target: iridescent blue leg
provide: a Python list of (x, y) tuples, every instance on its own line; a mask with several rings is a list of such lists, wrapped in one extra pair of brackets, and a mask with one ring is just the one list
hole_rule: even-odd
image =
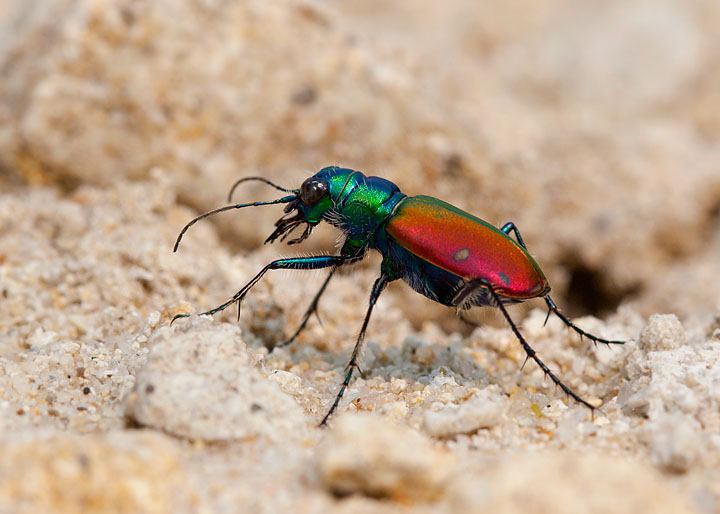
[[(612, 344), (624, 344), (624, 341), (614, 340), (609, 340), (595, 336), (583, 330), (576, 325), (566, 316), (560, 311), (549, 295), (546, 295), (544, 298), (549, 308), (544, 324), (546, 324), (551, 312), (553, 312), (570, 328), (577, 332), (582, 337), (586, 337), (595, 343)], [(509, 235), (511, 231), (514, 233), (518, 242), (523, 248), (527, 250), (526, 246), (519, 231), (513, 222), (507, 222), (501, 229), (502, 232)]]
[(320, 426), (324, 426), (329, 418), (338, 406), (351, 379), (354, 369), (358, 368), (358, 359), (363, 345), (365, 334), (373, 308), (378, 298), (387, 285), (391, 281), (384, 272), (374, 283), (370, 297), (369, 306), (360, 332), (349, 362), (346, 368), (347, 373), (340, 389), (330, 409), (321, 421)]
[(501, 231), (508, 235), (509, 235), (511, 231), (514, 233), (518, 242), (522, 248), (527, 249), (520, 233), (516, 226), (513, 222), (507, 222), (501, 229)]
[[(569, 396), (579, 403), (584, 405), (594, 412), (595, 407), (584, 400), (575, 393), (558, 378), (537, 355), (534, 349), (528, 344), (511, 318), (501, 300), (501, 296), (495, 291), (490, 283), (484, 279), (476, 279), (468, 282), (463, 291), (462, 297), (465, 298), (471, 296), (474, 290), (479, 288), (483, 288), (487, 290), (493, 300), (493, 306), (500, 310), (517, 338), (526, 354), (526, 360), (530, 359), (534, 360), (544, 373), (548, 377)], [(464, 321), (471, 323), (468, 319)]]
[[(314, 256), (279, 259), (267, 265), (250, 281), (228, 301), (208, 311), (201, 313), (201, 315), (211, 315), (225, 309), (229, 306), (237, 302), (238, 304), (238, 318), (240, 313), (240, 305), (242, 301), (251, 288), (262, 278), (267, 271), (278, 269), (311, 270), (320, 269), (330, 267), (336, 268), (346, 263), (361, 259), (361, 257), (327, 256)], [(189, 314), (179, 314), (174, 317), (171, 323), (180, 318), (189, 316)]]
[(274, 345), (270, 350), (271, 353), (276, 348), (287, 346), (293, 342), (305, 328), (309, 320), (313, 313), (317, 316), (318, 319), (321, 323), (318, 313), (318, 306), (319, 300), (337, 269), (335, 266), (330, 272), (305, 313), (302, 321), (300, 325), (293, 335), (287, 340)]

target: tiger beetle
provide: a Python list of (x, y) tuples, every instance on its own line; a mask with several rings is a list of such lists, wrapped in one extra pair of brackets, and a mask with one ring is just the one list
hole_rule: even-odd
[[(198, 221), (216, 213), (253, 206), (285, 204), (284, 215), (275, 224), (275, 229), (265, 242), (283, 241), (296, 229), (304, 225), (302, 233), (287, 243), (293, 245), (304, 241), (322, 220), (341, 230), (345, 238), (338, 255), (319, 255), (278, 259), (268, 264), (227, 302), (201, 314), (212, 315), (237, 302), (238, 308), (248, 292), (269, 270), (283, 269), (304, 270), (329, 269), (329, 273), (304, 315), (299, 327), (289, 339), (276, 345), (280, 347), (292, 343), (305, 328), (311, 315), (317, 312), (319, 300), (339, 267), (361, 260), (370, 248), (376, 250), (383, 256), (379, 275), (372, 288), (367, 312), (348, 364), (345, 377), (331, 407), (320, 423), (325, 425), (343, 397), (358, 363), (371, 313), (380, 295), (390, 282), (401, 279), (417, 292), (438, 303), (456, 308), (459, 314), (473, 306), (491, 306), (499, 309), (526, 353), (526, 360), (533, 359), (546, 375), (569, 396), (594, 412), (595, 408), (562, 382), (546, 365), (526, 341), (509, 315), (505, 306), (543, 296), (549, 310), (545, 322), (553, 311), (570, 329), (596, 343), (619, 344), (624, 342), (599, 338), (581, 329), (560, 311), (549, 295), (550, 287), (541, 269), (529, 253), (518, 228), (510, 221), (500, 229), (450, 204), (429, 196), (405, 196), (393, 182), (350, 169), (333, 166), (324, 168), (303, 182), (299, 189), (285, 189), (262, 177), (246, 177), (236, 182), (230, 191), (229, 203), (236, 187), (245, 181), (261, 181), (289, 195), (275, 200), (229, 205), (203, 214), (190, 221), (181, 231), (174, 246), (176, 252), (185, 232)], [(189, 316), (179, 313), (172, 320)]]

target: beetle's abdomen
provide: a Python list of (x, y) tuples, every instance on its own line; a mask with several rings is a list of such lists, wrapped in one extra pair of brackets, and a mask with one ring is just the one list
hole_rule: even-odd
[(414, 255), (464, 279), (484, 278), (490, 282), (499, 294), (520, 300), (532, 298), (549, 292), (546, 278), (529, 253), (496, 227), (445, 202), (428, 196), (416, 196), (401, 200), (386, 226), (387, 234), (398, 244)]

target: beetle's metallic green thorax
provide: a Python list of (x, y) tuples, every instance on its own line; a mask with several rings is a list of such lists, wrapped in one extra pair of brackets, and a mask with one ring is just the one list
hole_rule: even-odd
[(329, 194), (314, 205), (301, 205), (302, 213), (310, 224), (324, 220), (342, 230), (346, 237), (346, 250), (359, 250), (374, 245), (374, 236), (378, 229), (391, 214), (395, 206), (405, 196), (394, 183), (382, 178), (372, 176), (368, 177), (358, 171), (336, 167), (327, 167), (318, 172), (313, 178), (326, 181), (329, 187)]

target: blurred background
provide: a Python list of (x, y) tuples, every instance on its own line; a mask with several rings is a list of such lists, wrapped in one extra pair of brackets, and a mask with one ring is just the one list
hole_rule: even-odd
[[(624, 303), (647, 313), (669, 311), (685, 316), (712, 312), (720, 302), (720, 5), (716, 0), (556, 0), (485, 2), (466, 0), (397, 2), (377, 1), (198, 1), (4, 0), (0, 7), (0, 187), (7, 192), (47, 186), (68, 195), (85, 184), (104, 188), (121, 181), (145, 180), (156, 166), (172, 176), (179, 203), (201, 212), (224, 204), (229, 186), (241, 176), (262, 175), (290, 188), (323, 166), (338, 164), (395, 181), (406, 194), (433, 194), (498, 225), (513, 220), (552, 283), (557, 298), (571, 314), (607, 315)], [(264, 208), (214, 218), (224, 241), (234, 252), (249, 252), (262, 244), (281, 208)], [(413, 323), (449, 315), (418, 296), (404, 293)], [(273, 199), (277, 192), (260, 185), (248, 185), (236, 199)], [(301, 250), (332, 249), (335, 235), (328, 229), (307, 242)]]

